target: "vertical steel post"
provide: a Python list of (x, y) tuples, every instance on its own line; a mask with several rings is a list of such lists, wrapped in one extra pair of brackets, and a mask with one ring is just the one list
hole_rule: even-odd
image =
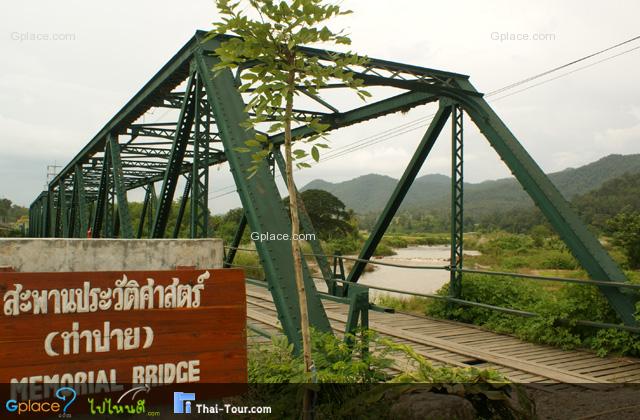
[(112, 167), (113, 185), (117, 199), (118, 210), (117, 212), (120, 232), (116, 232), (114, 228), (114, 235), (120, 234), (120, 238), (133, 239), (133, 230), (127, 196), (127, 192), (122, 167), (120, 147), (116, 134), (108, 134), (108, 140), (110, 147)]
[(105, 238), (111, 238), (115, 237), (116, 220), (115, 217), (115, 189), (111, 173), (107, 175), (110, 180), (109, 185), (107, 192), (108, 195), (105, 210), (104, 222), (103, 227), (104, 231), (103, 236)]
[(64, 207), (66, 207), (64, 204), (65, 199), (64, 194), (64, 181), (65, 180), (61, 179), (57, 186), (57, 193), (55, 194), (56, 200), (54, 228), (54, 232), (53, 236), (58, 238), (63, 237), (64, 233), (63, 227), (67, 224), (63, 220), (65, 216), (64, 211)]
[(151, 196), (151, 185), (147, 185), (145, 189), (145, 195), (141, 212), (140, 219), (137, 232), (137, 237), (138, 239), (142, 238), (144, 231), (145, 221), (147, 218), (147, 214), (149, 211)]
[(464, 187), (463, 180), (463, 111), (459, 104), (454, 104), (452, 107), (452, 119), (451, 123), (452, 131), (452, 166), (451, 189), (451, 230), (450, 285), (449, 292), (450, 296), (457, 298), (461, 298), (462, 278), (462, 274), (463, 258), (463, 191)]
[(42, 228), (43, 228), (41, 237), (51, 237), (51, 226), (52, 218), (51, 216), (52, 210), (53, 193), (50, 186), (49, 189), (45, 193), (45, 200), (43, 208), (42, 219)]
[(76, 165), (75, 170), (75, 187), (77, 191), (77, 212), (76, 214), (78, 231), (75, 236), (79, 238), (86, 238), (90, 217), (87, 204), (85, 187), (84, 176), (82, 172), (82, 165)]
[(92, 237), (97, 238), (102, 237), (102, 232), (105, 216), (107, 210), (109, 198), (109, 183), (110, 159), (109, 142), (106, 142), (104, 153), (99, 187), (98, 189), (98, 193), (94, 209), (94, 216), (92, 230)]
[(60, 207), (59, 211), (60, 219), (60, 223), (59, 227), (60, 231), (60, 237), (69, 237), (69, 207), (67, 199), (67, 195), (65, 179), (61, 178), (59, 184), (59, 201)]
[(191, 214), (190, 221), (190, 238), (206, 238), (208, 234), (209, 211), (208, 206), (209, 168), (208, 160), (209, 156), (210, 111), (205, 106), (205, 93), (203, 84), (200, 77), (196, 77), (195, 99), (194, 140), (193, 147), (194, 153), (191, 176), (190, 175), (191, 193), (190, 210)]

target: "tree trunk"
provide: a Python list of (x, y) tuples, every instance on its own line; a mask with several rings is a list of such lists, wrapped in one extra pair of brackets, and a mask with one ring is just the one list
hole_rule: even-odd
[[(285, 124), (285, 143), (286, 173), (289, 197), (289, 204), (292, 228), (291, 229), (291, 241), (294, 264), (295, 278), (299, 301), (304, 364), (306, 373), (310, 373), (312, 368), (311, 343), (308, 314), (306, 292), (304, 282), (302, 266), (302, 258), (300, 244), (298, 238), (300, 229), (298, 201), (298, 197), (293, 175), (292, 135), (291, 130), (291, 125), (293, 105), (293, 93), (295, 86), (295, 72), (290, 70), (288, 80), (289, 91), (286, 96)], [(311, 394), (307, 391), (304, 395), (303, 408), (304, 418), (310, 418), (311, 410)]]

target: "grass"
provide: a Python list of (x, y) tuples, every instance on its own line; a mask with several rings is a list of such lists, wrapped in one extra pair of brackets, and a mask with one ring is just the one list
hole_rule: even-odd
[[(402, 298), (380, 295), (375, 303), (402, 311), (476, 324), (497, 332), (514, 334), (524, 340), (554, 345), (566, 348), (580, 347), (591, 348), (601, 355), (612, 353), (640, 356), (640, 340), (637, 335), (614, 329), (596, 329), (561, 323), (559, 319), (596, 321), (617, 324), (619, 320), (597, 287), (549, 281), (539, 281), (508, 277), (473, 274), (463, 275), (462, 299), (537, 313), (540, 317), (524, 318), (482, 308), (447, 304), (443, 301), (413, 296)], [(465, 257), (465, 266), (494, 271), (514, 272), (556, 277), (587, 279), (589, 277), (557, 237), (533, 238), (527, 235), (515, 235), (499, 232), (485, 235), (477, 235), (466, 241), (469, 246), (481, 251), (482, 255)], [(629, 281), (640, 283), (640, 271), (626, 271)], [(448, 295), (448, 284), (437, 293), (443, 295)]]

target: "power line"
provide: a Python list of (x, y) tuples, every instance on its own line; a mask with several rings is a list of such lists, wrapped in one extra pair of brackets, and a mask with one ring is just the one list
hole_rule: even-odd
[[(419, 118), (361, 139), (347, 144), (328, 153), (325, 157), (319, 164), (351, 153), (394, 138), (412, 131), (422, 128), (427, 125), (435, 114)], [(521, 80), (485, 94), (486, 98), (512, 89), (519, 86), (589, 59), (621, 46), (640, 39), (639, 35), (578, 59), (530, 77)], [(607, 61), (640, 49), (640, 45), (587, 65), (526, 87), (506, 95), (499, 96), (488, 102), (494, 102), (544, 84)], [(235, 185), (229, 185), (211, 193), (221, 192), (232, 188), (232, 190), (209, 198), (213, 199), (236, 192)]]
[(547, 83), (558, 79), (577, 72), (594, 66), (601, 63), (608, 61), (612, 59), (626, 54), (634, 51), (640, 49), (640, 46), (638, 46), (622, 52), (587, 65), (578, 68), (549, 79), (547, 79), (538, 83), (528, 86), (527, 87), (505, 95), (495, 98), (490, 102), (494, 102), (513, 95)]
[(496, 90), (487, 93), (485, 96), (492, 96), (494, 95), (521, 85), (528, 82), (545, 76), (578, 63), (589, 59), (621, 46), (632, 42), (636, 40), (640, 39), (640, 35), (634, 37), (601, 50), (572, 61), (570, 62), (535, 75), (529, 77)]

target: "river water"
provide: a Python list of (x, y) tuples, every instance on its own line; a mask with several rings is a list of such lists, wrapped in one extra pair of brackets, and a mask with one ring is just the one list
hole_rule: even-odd
[[(450, 273), (445, 270), (415, 269), (384, 266), (377, 265), (374, 271), (364, 273), (358, 283), (367, 285), (383, 287), (418, 293), (433, 294), (449, 281)], [(396, 255), (372, 259), (374, 261), (412, 266), (448, 266), (450, 257), (450, 246), (414, 246), (405, 248), (395, 249)], [(379, 294), (385, 294), (397, 297), (409, 297), (405, 294), (369, 289), (372, 299)], [(465, 250), (465, 255), (474, 255), (478, 252)]]

